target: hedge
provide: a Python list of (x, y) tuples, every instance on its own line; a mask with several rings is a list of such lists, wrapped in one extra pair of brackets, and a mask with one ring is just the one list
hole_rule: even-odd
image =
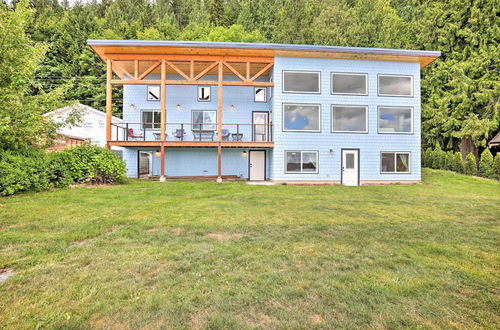
[(117, 183), (123, 179), (126, 171), (125, 163), (112, 152), (104, 148), (87, 145), (70, 148), (60, 152), (46, 153), (36, 149), (27, 151), (23, 153), (15, 153), (8, 151), (0, 151), (0, 195), (11, 195), (21, 191), (38, 191), (45, 190), (55, 187), (66, 187), (72, 184), (86, 182), (95, 184), (104, 183)]
[(487, 178), (496, 179), (500, 179), (500, 152), (494, 158), (489, 149), (485, 149), (481, 154), (478, 168), (478, 163), (472, 152), (467, 156), (465, 161), (462, 160), (461, 152), (443, 151), (437, 143), (435, 149), (428, 148), (422, 151), (422, 166), (435, 169), (439, 169), (452, 171), (469, 175), (478, 175)]

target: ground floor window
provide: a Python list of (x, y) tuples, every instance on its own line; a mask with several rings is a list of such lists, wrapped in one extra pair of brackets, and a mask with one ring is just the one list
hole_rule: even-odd
[(285, 151), (286, 173), (318, 173), (318, 151)]
[(381, 173), (410, 173), (410, 152), (381, 152)]
[(204, 110), (196, 110), (192, 111), (192, 121), (193, 125), (192, 129), (195, 130), (200, 131), (198, 130), (208, 131), (215, 130), (216, 128), (216, 111), (211, 111), (213, 110), (208, 111)]

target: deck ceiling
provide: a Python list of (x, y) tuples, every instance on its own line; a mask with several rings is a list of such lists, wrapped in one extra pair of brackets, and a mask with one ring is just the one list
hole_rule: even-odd
[[(295, 57), (341, 59), (383, 61), (414, 62), (419, 63), (422, 69), (440, 56), (440, 52), (366, 48), (301, 45), (257, 44), (210, 42), (146, 41), (114, 40), (89, 40), (88, 43), (102, 60), (119, 58), (124, 59), (157, 59), (171, 55), (187, 56), (226, 57), (230, 62), (230, 58), (246, 57)], [(259, 71), (256, 67), (254, 71)]]

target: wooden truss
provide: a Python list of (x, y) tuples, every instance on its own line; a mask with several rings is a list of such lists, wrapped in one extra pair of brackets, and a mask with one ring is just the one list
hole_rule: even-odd
[[(222, 143), (222, 124), (223, 86), (250, 86), (271, 87), (275, 84), (271, 81), (262, 81), (258, 79), (271, 74), (274, 63), (274, 57), (207, 56), (195, 55), (188, 56), (180, 55), (107, 54), (106, 53), (107, 73), (107, 91), (106, 112), (107, 117), (106, 134), (109, 148), (111, 144), (112, 94), (112, 85), (160, 85), (161, 94), (160, 111), (161, 122), (160, 133), (160, 148), (161, 156), (160, 170), (161, 178), (165, 178), (165, 148), (168, 144), (165, 133), (166, 123), (166, 85), (216, 85), (218, 89), (217, 98), (217, 140), (216, 145), (218, 149), (218, 180), (221, 180)], [(152, 74), (159, 74), (159, 80), (145, 79)], [(224, 80), (224, 76), (228, 75), (240, 80)], [(112, 78), (114, 72), (119, 79)], [(197, 146), (199, 142), (193, 142), (193, 146)], [(173, 76), (180, 79), (167, 79)], [(186, 143), (186, 146), (191, 146), (191, 143)], [(209, 75), (212, 79), (205, 79)]]
[[(132, 60), (127, 60), (126, 57), (116, 55), (108, 57), (111, 64), (111, 70), (121, 79), (111, 79), (111, 85), (126, 85), (161, 84), (162, 76), (160, 68), (163, 64), (167, 65), (164, 78), (167, 85), (217, 85), (219, 84), (233, 86), (255, 86), (268, 87), (273, 86), (273, 82), (257, 80), (259, 77), (263, 77), (266, 73), (270, 73), (274, 63), (274, 58), (254, 57), (225, 57), (203, 56), (180, 56), (176, 55), (164, 56), (150, 56), (146, 57), (138, 55), (133, 57), (139, 57)], [(144, 79), (152, 74), (159, 74), (161, 79), (157, 80)], [(223, 80), (226, 75), (236, 76), (239, 80)], [(218, 78), (209, 80), (203, 78), (208, 75), (215, 76)], [(218, 73), (218, 65), (223, 67), (222, 74)], [(173, 75), (177, 75), (180, 79), (167, 79)]]

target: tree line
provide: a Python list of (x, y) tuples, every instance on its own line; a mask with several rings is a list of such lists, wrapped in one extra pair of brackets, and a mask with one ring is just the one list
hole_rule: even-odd
[[(92, 0), (71, 5), (65, 0), (22, 0), (0, 5), (0, 13), (5, 20), (0, 21), (1, 30), (14, 29), (16, 33), (2, 33), (0, 47), (1, 52), (10, 53), (12, 57), (2, 57), (1, 67), (8, 67), (10, 60), (20, 64), (24, 60), (32, 70), (23, 79), (26, 95), (32, 97), (57, 95), (53, 99), (62, 103), (76, 100), (102, 110), (105, 104), (105, 66), (86, 44), (87, 39), (193, 40), (261, 42), (436, 50), (442, 51), (442, 57), (422, 71), (422, 140), (424, 148), (438, 143), (444, 150), (460, 150), (464, 156), (470, 152), (478, 156), (478, 151), (499, 129), (500, 70), (499, 61), (500, 16), (498, 2), (494, 0), (158, 0)], [(15, 44), (11, 39), (17, 34), (25, 39), (26, 47), (37, 48), (33, 56), (14, 58), (17, 51), (7, 48)], [(5, 22), (16, 11), (27, 10), (21, 28)], [(117, 88), (114, 94), (115, 109), (121, 109), (121, 89)], [(0, 87), (9, 85), (0, 80)], [(0, 133), (3, 124), (0, 112)], [(0, 79), (6, 79), (0, 72)]]

